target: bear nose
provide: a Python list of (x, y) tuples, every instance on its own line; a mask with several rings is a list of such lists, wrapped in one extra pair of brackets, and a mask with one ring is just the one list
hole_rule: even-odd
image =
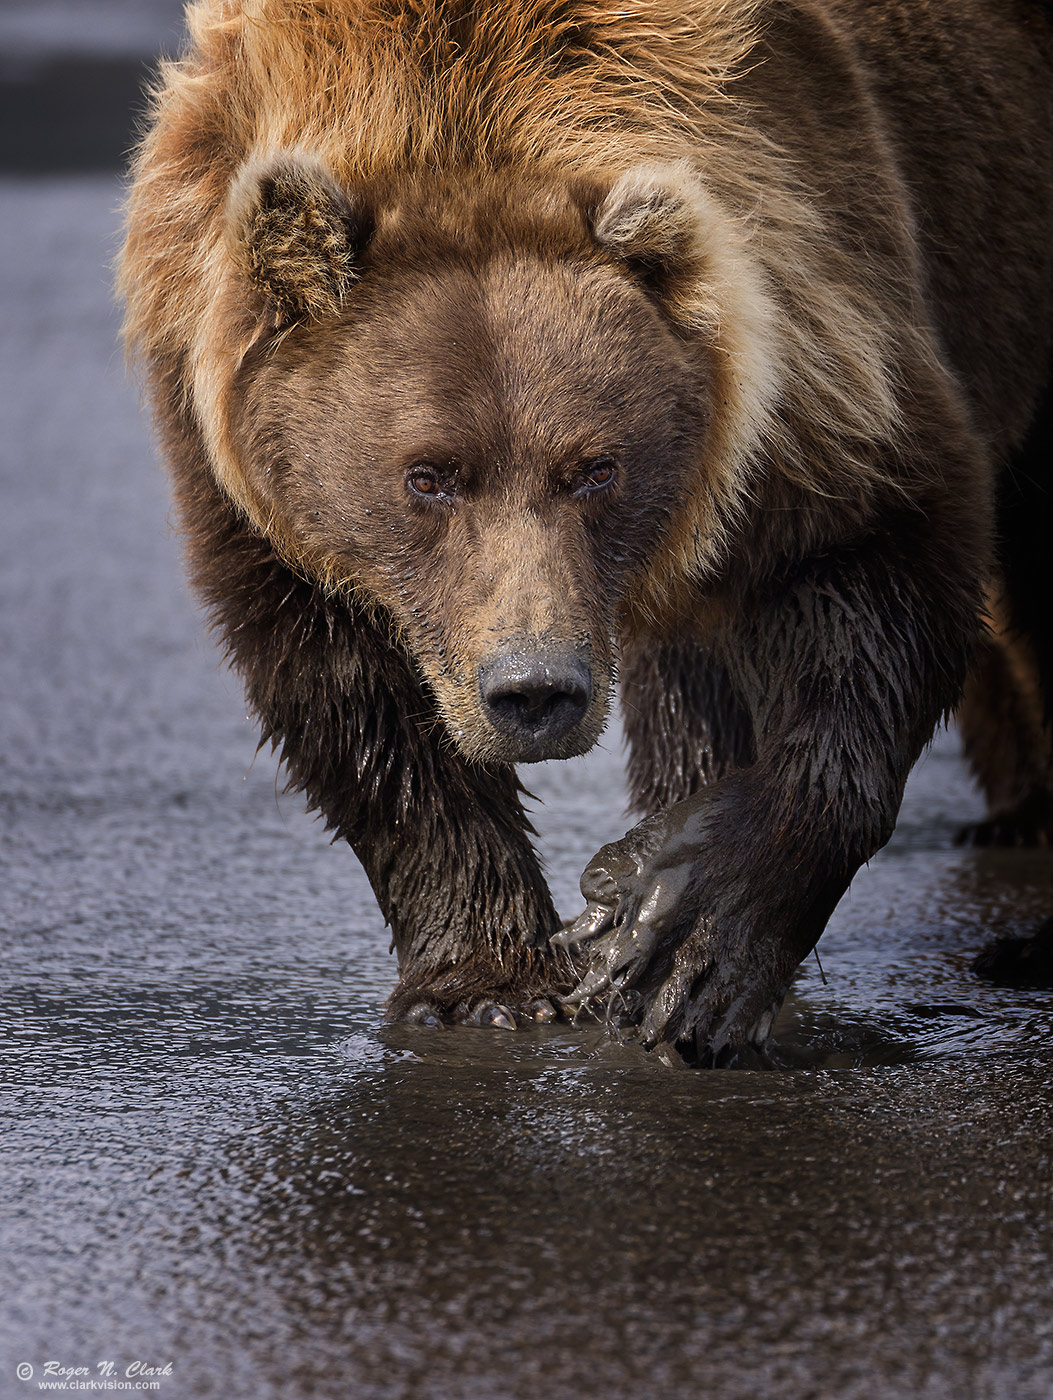
[(588, 668), (576, 654), (569, 651), (534, 653), (516, 651), (501, 655), (479, 667), (479, 685), (490, 723), (503, 735), (529, 743), (556, 740), (572, 730), (584, 716), (591, 698), (591, 676)]

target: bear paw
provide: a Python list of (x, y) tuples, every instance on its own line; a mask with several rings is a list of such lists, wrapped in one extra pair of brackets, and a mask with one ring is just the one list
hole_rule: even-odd
[(464, 1001), (453, 1007), (443, 1006), (440, 1002), (424, 997), (407, 1008), (393, 1013), (392, 1019), (432, 1027), (463, 1025), (488, 1029), (512, 1031), (526, 1027), (552, 1023), (560, 1018), (561, 1012), (558, 997), (532, 996), (521, 1001), (498, 1000), (484, 997), (473, 1001)]
[(580, 884), (587, 907), (552, 938), (554, 946), (568, 954), (578, 970), (579, 983), (564, 999), (564, 1006), (607, 1021), (666, 1058), (714, 1067), (756, 1058), (768, 1039), (797, 961), (790, 953), (790, 941), (780, 939), (773, 919), (762, 937), (747, 938), (734, 918), (719, 916), (719, 893), (705, 877), (706, 818), (709, 798), (699, 795), (647, 819), (621, 840), (603, 848), (586, 869)]
[(584, 960), (580, 983), (563, 1001), (567, 1007), (607, 1021), (622, 1034), (638, 1040), (665, 1062), (710, 1067), (765, 1063), (764, 1050), (786, 991), (786, 984), (742, 966), (729, 943), (714, 936), (711, 926), (703, 918), (668, 958), (668, 951), (652, 956), (661, 945), (655, 931), (621, 923), (591, 940), (572, 924), (557, 939)]

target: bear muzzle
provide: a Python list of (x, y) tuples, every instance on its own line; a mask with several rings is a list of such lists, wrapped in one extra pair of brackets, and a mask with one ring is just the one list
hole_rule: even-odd
[(529, 762), (568, 755), (568, 749), (579, 751), (569, 738), (587, 715), (595, 695), (591, 668), (571, 647), (531, 647), (528, 639), (518, 640), (478, 666), (479, 694), (487, 720), (502, 739), (503, 757), (512, 762)]

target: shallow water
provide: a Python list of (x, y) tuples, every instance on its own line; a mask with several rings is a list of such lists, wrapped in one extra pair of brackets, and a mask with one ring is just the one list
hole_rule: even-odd
[[(895, 840), (856, 880), (820, 945), (825, 985), (814, 958), (805, 965), (777, 1026), (776, 1072), (675, 1072), (585, 1026), (522, 1033), (382, 1026), (381, 1007), (395, 976), (380, 918), (360, 869), (278, 786), (182, 587), (163, 483), (116, 350), (105, 263), (114, 249), (116, 183), (97, 178), (0, 182), (0, 385), (0, 659), (0, 913), (6, 956), (0, 989), (6, 1155), (0, 1185), (0, 1397), (35, 1394), (44, 1365), (173, 1364), (157, 1392), (169, 1399), (512, 1400), (528, 1396), (1037, 1397), (1053, 1395), (1053, 995), (986, 987), (969, 972), (969, 959), (994, 932), (1021, 932), (1051, 910), (1049, 853), (960, 851), (949, 838), (980, 806), (948, 735), (916, 772)], [(613, 739), (586, 760), (529, 770), (553, 885), (569, 913), (584, 860), (624, 827), (619, 748)]]

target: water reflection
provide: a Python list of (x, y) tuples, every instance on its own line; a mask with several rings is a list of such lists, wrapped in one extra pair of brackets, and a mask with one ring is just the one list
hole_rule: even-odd
[[(322, 1386), (337, 1353), (349, 1394), (360, 1395), (588, 1395), (640, 1386), (686, 1397), (703, 1373), (714, 1388), (760, 1373), (765, 1394), (792, 1393), (821, 1364), (831, 1394), (864, 1394), (869, 1367), (892, 1364), (905, 1389), (936, 1374), (980, 1395), (985, 1373), (1001, 1374), (990, 1335), (973, 1328), (960, 1304), (980, 1276), (1003, 1297), (1002, 1336), (1013, 1335), (1015, 1376), (1048, 1354), (1048, 1341), (1031, 1333), (1038, 1299), (1052, 1296), (1048, 1276), (1011, 1301), (1039, 1237), (1005, 1192), (1033, 1166), (1035, 1146), (1015, 1161), (988, 1131), (1009, 1126), (996, 1078), (987, 1073), (919, 1079), (913, 1069), (877, 1074), (669, 1074), (625, 1050), (599, 1046), (585, 1059), (561, 1039), (499, 1052), (479, 1032), (419, 1033), (414, 1051), (389, 1051), (346, 1085), (282, 1107), (255, 1134), (227, 1146), (239, 1212), (224, 1232), (224, 1268), (242, 1279), (243, 1318), (258, 1318), (263, 1296), (271, 1326), (297, 1339), (302, 1381)], [(1021, 1066), (1017, 1088), (1036, 1112), (1053, 1107), (1050, 1088)], [(946, 1159), (947, 1122), (931, 1118), (933, 1092), (960, 1113), (954, 1163)], [(959, 1112), (967, 1081), (970, 1110)], [(403, 1389), (385, 1388), (394, 1373)]]

